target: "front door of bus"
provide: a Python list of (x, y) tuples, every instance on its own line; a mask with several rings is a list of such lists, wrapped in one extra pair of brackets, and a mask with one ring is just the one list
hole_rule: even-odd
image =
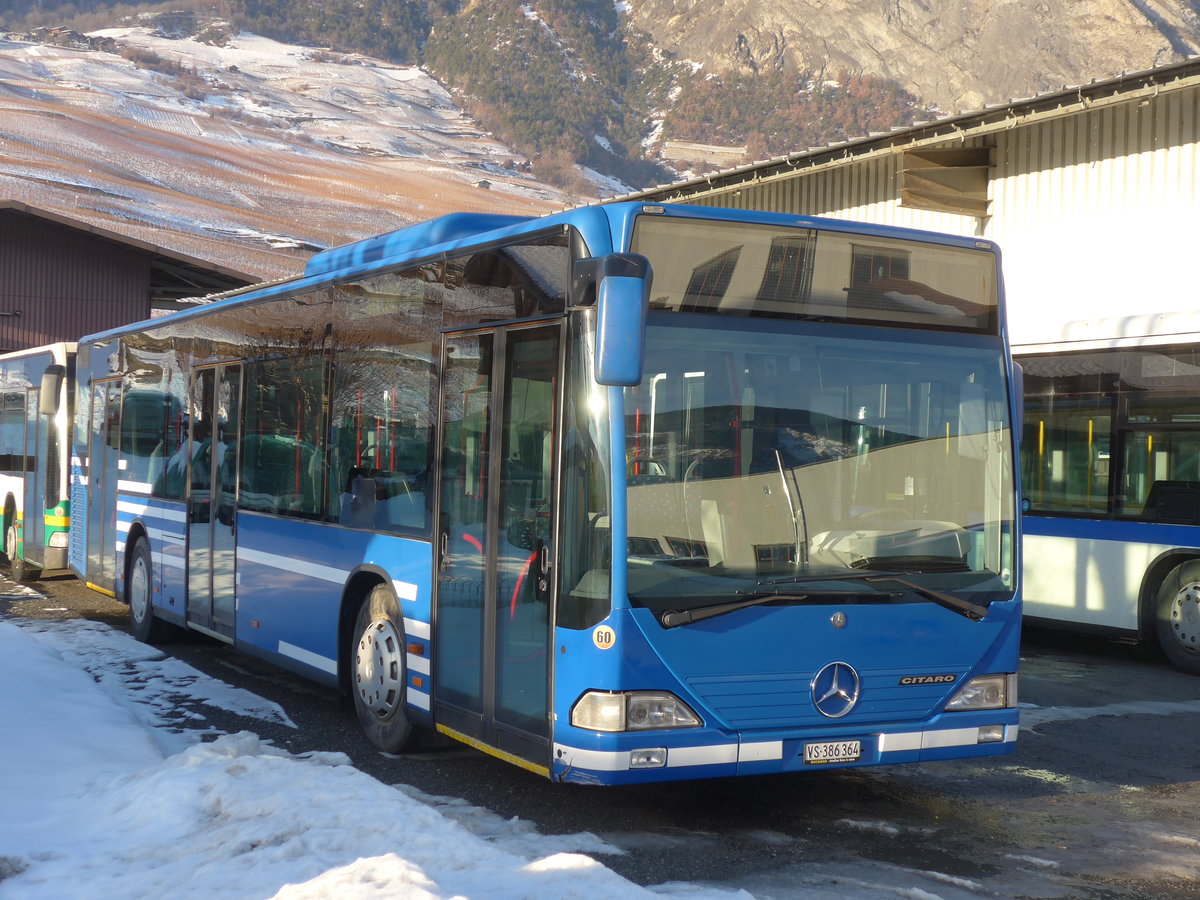
[(87, 582), (106, 591), (115, 589), (116, 516), (117, 491), (121, 468), (119, 448), (121, 429), (121, 380), (95, 382), (92, 387), (89, 457), (87, 529)]
[(542, 768), (549, 763), (549, 721), (548, 717), (552, 539), (555, 532), (553, 494), (554, 451), (558, 409), (560, 328), (557, 324), (506, 328), (446, 336), (444, 344), (441, 422), (441, 482), (438, 557), (435, 697), (439, 725)]
[(225, 364), (196, 370), (191, 386), (190, 409), (188, 527), (188, 587), (187, 618), (189, 623), (221, 637), (232, 638), (234, 634), (235, 588), (237, 455), (240, 423), (241, 364)]

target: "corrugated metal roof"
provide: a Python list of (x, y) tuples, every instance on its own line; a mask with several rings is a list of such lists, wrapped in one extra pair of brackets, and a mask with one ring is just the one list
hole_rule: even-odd
[(635, 192), (603, 201), (609, 203), (632, 200), (657, 201), (683, 198), (703, 191), (727, 188), (829, 164), (840, 164), (854, 158), (954, 137), (965, 138), (969, 135), (1043, 118), (1064, 115), (1102, 103), (1122, 102), (1141, 93), (1175, 89), (1200, 80), (1200, 55), (1185, 60), (1118, 75), (1002, 103), (985, 105), (982, 109), (957, 113), (933, 120), (895, 127), (891, 130), (794, 152), (789, 154)]

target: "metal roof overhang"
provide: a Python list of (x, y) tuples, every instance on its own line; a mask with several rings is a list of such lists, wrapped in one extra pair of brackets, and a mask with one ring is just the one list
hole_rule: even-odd
[(1168, 64), (1037, 95), (908, 126), (782, 156), (611, 198), (603, 203), (627, 201), (681, 202), (693, 196), (718, 194), (772, 181), (888, 154), (930, 146), (944, 145), (947, 140), (965, 141), (969, 138), (1134, 100), (1200, 84), (1200, 55), (1178, 63)]

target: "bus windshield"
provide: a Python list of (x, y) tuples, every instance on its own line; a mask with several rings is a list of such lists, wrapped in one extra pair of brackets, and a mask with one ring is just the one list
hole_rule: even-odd
[(778, 321), (764, 329), (762, 320), (652, 312), (648, 329), (645, 374), (640, 386), (625, 389), (629, 593), (632, 602), (662, 613), (720, 603), (769, 592), (908, 596), (900, 583), (872, 578), (885, 573), (929, 591), (951, 591), (981, 604), (1011, 594), (1013, 494), (1008, 406), (1001, 348), (995, 339), (928, 333), (922, 337), (889, 329)]

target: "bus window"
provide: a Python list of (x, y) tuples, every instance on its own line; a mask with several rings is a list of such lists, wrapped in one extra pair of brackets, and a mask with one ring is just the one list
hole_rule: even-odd
[(340, 353), (334, 381), (330, 491), (330, 512), (342, 524), (388, 531), (426, 528), (428, 516), (428, 482), (433, 425), (434, 389), (433, 344), (424, 342), (396, 347), (387, 352)]
[(331, 403), (332, 437), (327, 495), (328, 515), (340, 524), (389, 532), (428, 529), (433, 498), (429, 487), (437, 397), (436, 358), (441, 320), (441, 286), (438, 266), (426, 265), (338, 285), (338, 319), (334, 332), (334, 372)]
[(324, 380), (326, 365), (324, 357), (317, 358), (261, 360), (248, 366), (245, 430), (242, 440), (239, 508), (315, 519), (323, 514), (324, 454)]
[(1031, 452), (1024, 453), (1023, 487), (1031, 509), (1043, 512), (1106, 512), (1108, 508), (1110, 463), (1111, 398), (1103, 395), (1091, 395), (1077, 400), (1062, 400), (1054, 403), (1052, 416), (1044, 404), (1035, 401), (1026, 404), (1024, 440), (1030, 441)]
[(25, 418), (25, 391), (9, 391), (0, 394), (0, 470), (17, 473), (23, 471), (25, 462), (24, 444)]

